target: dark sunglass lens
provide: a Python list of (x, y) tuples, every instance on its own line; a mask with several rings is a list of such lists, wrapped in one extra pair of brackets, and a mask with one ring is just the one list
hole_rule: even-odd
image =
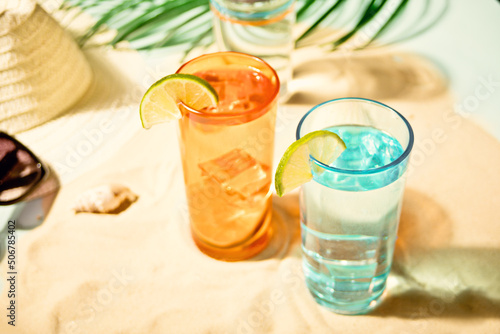
[(7, 138), (0, 138), (0, 182), (12, 169), (16, 164), (18, 162), (17, 157), (16, 147), (15, 143), (11, 140)]
[(11, 140), (10, 139), (1, 137), (0, 140), (0, 159), (1, 161), (6, 153), (14, 151), (16, 148), (16, 147), (15, 143)]
[(41, 176), (41, 169), (39, 164), (32, 155), (23, 148), (18, 146), (12, 141), (5, 138), (0, 138), (0, 201), (6, 202), (15, 200), (25, 195), (39, 180)]

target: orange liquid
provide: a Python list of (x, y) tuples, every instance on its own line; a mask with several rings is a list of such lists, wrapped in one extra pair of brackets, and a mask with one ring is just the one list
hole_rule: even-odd
[(198, 76), (209, 82), (217, 92), (219, 97), (219, 102), (217, 108), (205, 110), (208, 113), (244, 113), (256, 109), (260, 109), (272, 100), (273, 85), (269, 78), (256, 71), (248, 70), (240, 70), (222, 69), (220, 70), (211, 70), (196, 72), (194, 75)]
[(183, 156), (184, 175), (193, 237), (198, 247), (207, 254), (216, 258), (231, 261), (248, 258), (258, 253), (266, 246), (270, 233), (271, 205), (270, 190), (276, 108), (275, 96), (271, 95), (274, 90), (271, 81), (259, 72), (248, 69), (215, 69), (194, 73), (211, 83), (219, 95), (219, 104), (217, 108), (206, 110), (196, 114), (188, 113), (180, 121), (181, 149)]

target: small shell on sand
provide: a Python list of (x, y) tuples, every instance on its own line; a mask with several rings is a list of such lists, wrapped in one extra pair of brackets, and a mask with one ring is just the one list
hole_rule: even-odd
[(76, 213), (84, 212), (93, 213), (101, 213), (116, 214), (122, 212), (137, 200), (138, 196), (135, 194), (128, 188), (124, 186), (115, 184), (108, 185), (102, 185), (88, 190), (83, 193), (77, 198), (73, 207)]

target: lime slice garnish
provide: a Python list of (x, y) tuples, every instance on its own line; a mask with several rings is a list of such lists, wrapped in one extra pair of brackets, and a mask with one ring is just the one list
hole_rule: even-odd
[(310, 163), (310, 156), (328, 165), (335, 161), (342, 153), (346, 148), (345, 144), (337, 134), (326, 130), (320, 130), (309, 133), (292, 144), (285, 152), (277, 168), (275, 176), (275, 185), (277, 193), (280, 197), (284, 194), (313, 179)]
[(182, 114), (178, 106), (179, 101), (194, 109), (199, 110), (212, 106), (216, 106), (218, 102), (218, 95), (212, 86), (206, 81), (196, 76), (188, 74), (173, 74), (164, 77), (152, 85), (146, 92), (142, 99), (140, 106), (140, 115), (143, 127), (147, 129), (156, 124), (172, 120), (181, 118)]

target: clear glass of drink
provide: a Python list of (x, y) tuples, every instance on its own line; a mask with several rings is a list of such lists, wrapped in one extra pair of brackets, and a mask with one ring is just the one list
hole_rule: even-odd
[(271, 235), (270, 223), (271, 219), (271, 197), (272, 163), (279, 80), (275, 71), (265, 62), (257, 57), (235, 52), (221, 52), (203, 55), (188, 62), (180, 67), (177, 73), (194, 74), (208, 81), (215, 89), (220, 97), (218, 107), (202, 110), (196, 110), (181, 104), (183, 115), (179, 122), (180, 143), (186, 192), (190, 216), (192, 236), (199, 249), (207, 255), (221, 260), (234, 261), (252, 257), (265, 248)]
[(302, 185), (300, 199), (303, 266), (307, 286), (314, 297), (319, 303), (340, 314), (360, 314), (368, 312), (376, 306), (384, 290), (391, 266), (400, 213), (408, 162), (414, 139), (411, 126), (403, 116), (393, 109), (379, 102), (358, 98), (343, 98), (329, 101), (314, 107), (300, 121), (296, 134), (297, 140), (310, 132), (325, 129), (336, 133), (343, 139), (347, 148), (337, 160), (329, 166), (311, 156), (310, 161), (314, 180)]
[(214, 13), (214, 28), (217, 44), (220, 50), (241, 52), (251, 54), (260, 57), (270, 64), (278, 73), (281, 84), (280, 96), (285, 96), (287, 92), (287, 84), (291, 78), (292, 72), (290, 62), (290, 55), (293, 49), (292, 27), (295, 21), (294, 0), (210, 0), (212, 12)]

